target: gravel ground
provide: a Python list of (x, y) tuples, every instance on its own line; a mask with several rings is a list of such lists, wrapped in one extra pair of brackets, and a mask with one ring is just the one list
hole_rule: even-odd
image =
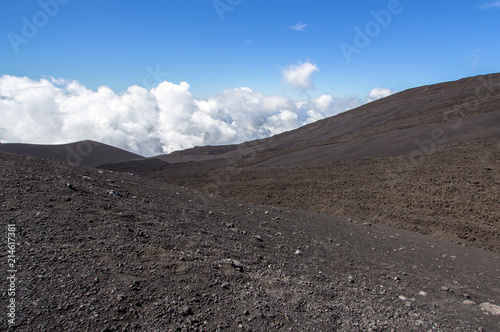
[[(285, 208), (244, 203), (130, 175), (8, 154), (0, 154), (0, 214), (2, 221), (4, 275), (1, 289), (4, 312), (11, 299), (15, 300), (15, 326), (9, 326), (7, 318), (2, 320), (0, 328), (22, 331), (223, 331), (303, 331), (497, 331), (500, 323), (500, 258), (496, 253), (462, 246), (358, 219), (343, 218)], [(15, 295), (11, 295), (7, 259), (8, 224), (15, 225)]]
[[(439, 147), (419, 159), (418, 163), (412, 163), (409, 156), (386, 158), (364, 158), (317, 165), (304, 165), (292, 167), (235, 167), (227, 161), (212, 162), (213, 171), (206, 171), (207, 163), (174, 164), (166, 166), (159, 171), (144, 166), (140, 171), (144, 175), (168, 182), (218, 194), (222, 196), (254, 203), (293, 208), (356, 218), (417, 232), (468, 246), (473, 246), (500, 253), (500, 143), (497, 139), (467, 142)], [(110, 169), (133, 169), (130, 164), (108, 165)]]

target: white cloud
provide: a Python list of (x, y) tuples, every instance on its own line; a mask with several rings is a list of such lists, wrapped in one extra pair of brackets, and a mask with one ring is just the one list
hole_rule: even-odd
[(347, 98), (343, 99), (334, 97), (328, 94), (324, 94), (317, 98), (312, 99), (308, 105), (309, 107), (307, 113), (306, 111), (307, 117), (305, 123), (311, 123), (325, 118), (330, 117), (349, 110), (359, 106), (362, 104), (361, 100), (354, 98)]
[(125, 92), (117, 93), (107, 87), (100, 87), (95, 92), (77, 82), (51, 78), (38, 80), (5, 75), (0, 78), (0, 142), (15, 142), (56, 144), (88, 139), (99, 141), (147, 156), (151, 156), (200, 145), (232, 144), (275, 135), (342, 112), (362, 104), (361, 100), (355, 98), (343, 99), (326, 94), (312, 99), (295, 102), (285, 96), (269, 95), (244, 87), (224, 91), (207, 99), (197, 99), (191, 96), (189, 83), (176, 84), (166, 81), (149, 90), (138, 86), (131, 86)]
[(295, 102), (295, 107), (298, 109), (302, 109), (306, 108), (308, 104), (307, 101), (297, 101), (299, 102)]
[(319, 72), (317, 65), (308, 61), (302, 64), (290, 66), (286, 69), (283, 70), (283, 82), (293, 87), (297, 87), (305, 89), (311, 88), (312, 84), (312, 76), (315, 72)]
[(378, 87), (371, 90), (367, 99), (367, 102), (372, 102), (376, 100), (390, 96), (392, 93), (390, 89), (386, 89)]
[(500, 0), (496, 0), (496, 1), (489, 3), (480, 5), (478, 6), (482, 9), (487, 9), (496, 8), (500, 9)]
[(328, 110), (331, 106), (333, 101), (333, 97), (332, 96), (328, 94), (324, 94), (317, 98), (313, 99), (313, 102), (316, 107), (317, 108), (322, 111), (324, 111)]
[(303, 31), (307, 28), (308, 24), (304, 24), (299, 22), (297, 24), (293, 26), (289, 26), (288, 28), (295, 31), (299, 31), (299, 32)]
[(275, 114), (268, 118), (267, 123), (262, 127), (269, 132), (266, 136), (270, 136), (278, 134), (287, 131), (298, 128), (300, 124), (297, 113), (286, 110), (282, 110), (279, 114)]

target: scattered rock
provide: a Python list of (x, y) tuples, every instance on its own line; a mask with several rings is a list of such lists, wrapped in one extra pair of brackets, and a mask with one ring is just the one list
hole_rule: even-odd
[(120, 193), (113, 190), (110, 190), (108, 193), (108, 195), (114, 196), (120, 198), (122, 198), (122, 195)]
[(243, 272), (244, 268), (244, 265), (238, 261), (234, 259), (224, 259), (220, 261), (222, 262), (220, 263), (224, 264), (228, 264), (230, 265), (237, 270), (241, 272)]
[(480, 306), (481, 308), (485, 313), (490, 314), (496, 316), (500, 316), (500, 306), (489, 303), (481, 303)]

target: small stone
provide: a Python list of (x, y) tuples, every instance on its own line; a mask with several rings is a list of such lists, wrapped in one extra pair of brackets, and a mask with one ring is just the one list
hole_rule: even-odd
[(424, 297), (428, 295), (427, 292), (423, 291), (420, 291), (419, 294), (420, 296), (424, 296)]
[(299, 255), (297, 256), (302, 255), (301, 251), (297, 249), (295, 252), (295, 255)]
[(445, 286), (442, 286), (441, 289), (443, 291), (449, 291), (449, 288)]
[(260, 235), (256, 235), (255, 238), (257, 241), (262, 242), (264, 241), (262, 237)]
[(481, 309), (487, 313), (496, 316), (500, 316), (500, 306), (495, 305), (490, 303), (483, 303), (481, 304), (480, 305)]
[(408, 299), (408, 298), (402, 295), (401, 296), (400, 294), (399, 299), (403, 301), (407, 301)]
[(228, 264), (230, 265), (237, 270), (241, 272), (243, 272), (244, 268), (244, 265), (240, 262), (234, 259), (224, 259), (220, 262), (224, 264)]
[(192, 308), (186, 305), (182, 307), (182, 312), (183, 316), (188, 316), (193, 314)]
[(467, 300), (463, 301), (463, 304), (466, 305), (475, 305), (475, 302), (474, 302), (470, 300)]
[(108, 193), (109, 195), (114, 196), (121, 198), (122, 198), (122, 195), (120, 193), (113, 190), (110, 190)]

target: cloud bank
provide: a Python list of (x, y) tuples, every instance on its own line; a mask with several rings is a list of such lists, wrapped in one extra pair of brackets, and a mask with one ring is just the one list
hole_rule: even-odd
[(296, 102), (284, 96), (264, 94), (245, 87), (225, 91), (208, 99), (195, 99), (189, 91), (190, 87), (186, 81), (178, 84), (165, 81), (149, 90), (138, 86), (131, 86), (125, 92), (117, 93), (107, 87), (101, 87), (94, 91), (74, 81), (57, 80), (52, 78), (36, 80), (6, 75), (0, 78), (0, 142), (58, 144), (90, 139), (113, 145), (146, 156), (151, 156), (200, 145), (233, 144), (278, 134), (358, 106), (364, 102), (356, 98), (339, 99), (327, 94), (314, 99)]

